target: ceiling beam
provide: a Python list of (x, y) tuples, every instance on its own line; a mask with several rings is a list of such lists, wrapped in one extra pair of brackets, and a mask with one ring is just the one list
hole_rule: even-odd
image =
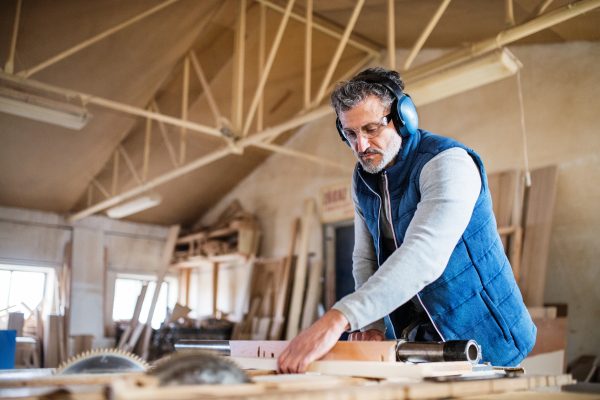
[(390, 70), (396, 70), (395, 53), (395, 8), (394, 6), (395, 0), (388, 0), (388, 13), (387, 11), (388, 18), (388, 22), (387, 26), (388, 32), (387, 44), (388, 48), (388, 65)]
[(594, 9), (600, 6), (600, 0), (579, 0), (544, 14), (530, 21), (501, 32), (495, 36), (473, 44), (469, 47), (462, 50), (456, 51), (408, 71), (402, 76), (406, 80), (413, 79), (419, 76), (425, 75), (439, 69), (448, 67), (506, 45), (528, 36), (585, 13)]
[[(258, 80), (261, 77), (265, 68), (266, 35), (266, 12), (267, 10), (265, 4), (259, 4), (260, 8), (259, 44), (258, 59)], [(264, 119), (264, 92), (260, 97), (260, 98), (257, 110), (257, 122), (256, 131), (263, 131)]]
[(209, 84), (202, 69), (195, 52), (192, 50), (189, 51), (189, 56), (197, 76), (202, 86), (205, 95), (207, 99), (212, 113), (215, 120), (215, 126), (219, 127), (223, 123), (221, 114)]
[(358, 0), (340, 41), (324, 77), (314, 103), (315, 105), (319, 104), (325, 95), (327, 87), (328, 87), (332, 77), (347, 43), (360, 13), (365, 0)]
[(544, 12), (547, 8), (553, 1), (554, 0), (542, 0), (528, 16), (528, 17), (524, 20), (527, 21), (531, 20), (543, 14)]
[(514, 7), (513, 0), (505, 0), (505, 24), (509, 27), (514, 27), (515, 25), (514, 12)]
[(283, 17), (280, 22), (278, 30), (265, 65), (257, 88), (254, 95), (248, 114), (246, 118), (241, 136), (246, 137), (248, 133), (260, 99), (263, 94), (265, 86), (282, 38), (294, 4), (295, 0), (289, 0)]
[(11, 74), (14, 72), (14, 60), (16, 48), (17, 39), (19, 23), (21, 10), (22, 0), (17, 0), (17, 4), (16, 8), (15, 17), (11, 42), (10, 50), (8, 59), (5, 65), (4, 72)]
[[(168, 137), (166, 128), (163, 121), (157, 121), (159, 128), (160, 132), (168, 152), (171, 161), (176, 168), (178, 164), (177, 156), (173, 147)], [(153, 99), (151, 104), (154, 109), (157, 113), (160, 113), (160, 110), (155, 100)]]
[[(349, 39), (348, 44), (360, 50), (364, 51), (373, 55), (379, 55), (380, 49), (374, 48), (363, 44), (353, 39)], [(335, 31), (317, 23), (312, 22), (312, 25), (314, 29), (329, 36), (339, 40), (341, 39), (343, 35)], [(265, 0), (254, 0), (260, 3), (277, 12), (284, 13), (284, 8), (281, 7), (269, 1)], [(297, 21), (301, 23), (306, 23), (306, 18), (292, 12), (290, 18)]]
[(355, 166), (351, 166), (338, 163), (335, 162), (323, 157), (316, 156), (306, 153), (277, 145), (267, 143), (263, 142), (253, 143), (253, 146), (257, 147), (274, 152), (294, 157), (295, 158), (311, 161), (312, 162), (318, 164), (343, 170), (348, 172), (352, 172)]
[(232, 129), (236, 134), (240, 134), (243, 128), (243, 106), (244, 84), (245, 41), (246, 35), (246, 0), (237, 0), (238, 6), (235, 32), (234, 55), (232, 93), (232, 108), (231, 122)]
[(78, 52), (107, 37), (139, 21), (176, 2), (178, 0), (168, 0), (128, 20), (93, 37), (78, 44), (31, 68), (18, 73), (19, 76), (28, 77), (68, 57), (73, 54)]
[(122, 144), (119, 144), (118, 148), (124, 160), (134, 179), (138, 185), (142, 184), (142, 181), (137, 172), (135, 169), (134, 165), (129, 155), (126, 151)]
[[(187, 164), (163, 174), (143, 184), (78, 212), (66, 218), (69, 222), (73, 222), (113, 206), (127, 199), (134, 197), (202, 167), (231, 154), (236, 150), (228, 146), (214, 151)], [(287, 121), (274, 127), (268, 128), (261, 132), (240, 140), (236, 144), (237, 147), (244, 148), (269, 138), (277, 136), (284, 132), (329, 115), (334, 111), (328, 106), (323, 106), (306, 114)]]
[(306, 110), (310, 107), (311, 99), (311, 83), (312, 61), (312, 32), (313, 26), (312, 22), (313, 12), (313, 0), (307, 0), (305, 31), (305, 45), (304, 68), (304, 99), (303, 103)]
[(434, 15), (415, 43), (405, 62), (403, 66), (404, 71), (408, 70), (424, 44), (439, 21), (445, 11), (451, 0), (442, 0), (442, 2), (436, 11)]

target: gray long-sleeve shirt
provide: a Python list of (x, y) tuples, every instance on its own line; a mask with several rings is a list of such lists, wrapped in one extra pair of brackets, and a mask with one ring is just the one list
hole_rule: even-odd
[[(355, 246), (353, 254), (353, 273), (356, 291), (337, 302), (333, 308), (343, 313), (349, 319), (351, 330), (377, 329), (385, 333), (384, 317), (411, 299), (426, 286), (436, 280), (443, 272), (455, 247), (468, 224), (481, 189), (481, 179), (479, 171), (475, 163), (464, 149), (454, 148), (442, 152), (426, 163), (421, 172), (420, 179), (421, 198), (413, 218), (408, 227), (402, 244), (379, 268), (373, 239), (368, 229), (355, 193), (354, 178), (352, 185), (352, 193), (355, 209)], [(383, 205), (380, 218), (382, 237), (393, 240), (389, 215), (389, 205), (386, 200)]]

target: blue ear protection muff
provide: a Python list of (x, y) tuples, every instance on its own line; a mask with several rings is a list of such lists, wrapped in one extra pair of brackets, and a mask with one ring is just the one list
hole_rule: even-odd
[[(392, 92), (396, 98), (391, 105), (391, 109), (392, 119), (397, 132), (404, 138), (417, 132), (418, 128), (418, 117), (415, 105), (409, 95), (403, 92), (397, 83), (390, 79), (379, 75), (365, 75), (357, 77), (352, 80), (380, 84), (384, 86)], [(341, 138), (344, 141), (350, 146), (343, 133), (341, 123), (338, 116), (336, 120), (336, 127)]]

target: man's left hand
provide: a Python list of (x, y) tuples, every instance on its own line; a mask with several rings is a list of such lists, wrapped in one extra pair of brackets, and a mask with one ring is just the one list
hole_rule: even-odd
[(336, 344), (342, 333), (349, 328), (349, 321), (342, 313), (334, 309), (324, 314), (320, 319), (290, 342), (289, 346), (285, 349), (278, 359), (278, 373), (305, 373), (308, 366), (311, 362), (319, 359), (325, 355)]

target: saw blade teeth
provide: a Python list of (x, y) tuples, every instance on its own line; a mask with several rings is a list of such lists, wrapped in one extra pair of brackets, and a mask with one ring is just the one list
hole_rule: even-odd
[(115, 355), (127, 358), (142, 366), (142, 367), (147, 370), (151, 367), (147, 362), (137, 355), (126, 351), (122, 349), (110, 348), (104, 348), (102, 349), (94, 349), (86, 351), (74, 356), (69, 358), (61, 363), (55, 371), (54, 375), (58, 374), (67, 368), (76, 363), (87, 358), (96, 356), (101, 355)]

